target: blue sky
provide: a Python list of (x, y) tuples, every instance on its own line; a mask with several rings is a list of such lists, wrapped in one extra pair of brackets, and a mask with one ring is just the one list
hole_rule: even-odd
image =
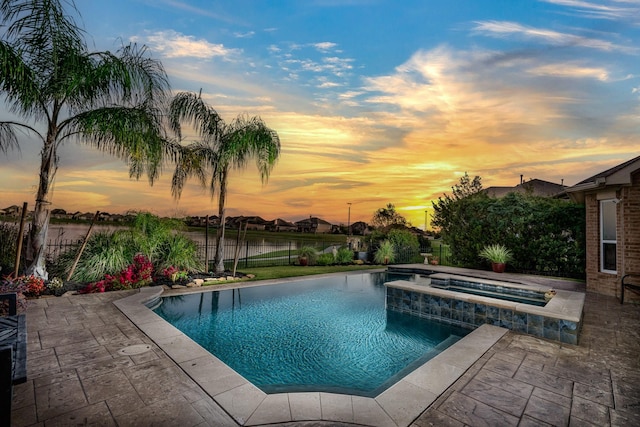
[[(272, 1), (248, 0), (223, 1), (133, 0), (76, 0), (83, 25), (95, 50), (115, 50), (121, 41), (143, 44), (164, 64), (174, 91), (202, 91), (203, 96), (228, 122), (239, 114), (259, 115), (281, 136), (282, 156), (264, 188), (252, 166), (231, 176), (229, 213), (295, 220), (314, 214), (336, 223), (347, 222), (347, 203), (352, 203), (351, 220), (369, 220), (376, 209), (391, 203), (416, 226), (424, 226), (424, 211), (466, 173), (482, 176), (484, 186), (519, 184), (520, 175), (569, 185), (640, 154), (640, 1), (518, 0), (419, 1), (349, 0)], [(53, 205), (70, 210), (121, 212), (128, 209), (147, 209), (160, 214), (213, 214), (216, 208), (205, 191), (192, 184), (177, 203), (170, 198), (169, 174), (152, 188), (145, 182), (129, 181), (125, 165), (88, 149), (69, 146), (62, 152)], [(0, 160), (0, 180), (4, 181), (5, 206), (33, 200), (38, 147), (30, 151), (23, 146), (22, 155)]]

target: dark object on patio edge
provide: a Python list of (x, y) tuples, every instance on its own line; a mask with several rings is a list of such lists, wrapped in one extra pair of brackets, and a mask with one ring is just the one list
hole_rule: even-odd
[[(640, 294), (640, 273), (628, 273), (623, 276), (621, 280), (621, 298), (620, 303), (623, 304), (624, 302), (624, 298), (625, 288)], [(636, 282), (632, 284), (633, 283), (624, 282), (627, 278)]]
[(0, 425), (11, 425), (11, 410), (13, 385), (26, 382), (26, 362), (27, 358), (26, 345), (27, 340), (26, 319), (26, 313), (17, 314), (17, 293), (7, 293), (5, 294), (0, 294), (0, 302), (4, 301), (8, 301), (8, 316), (0, 317)]

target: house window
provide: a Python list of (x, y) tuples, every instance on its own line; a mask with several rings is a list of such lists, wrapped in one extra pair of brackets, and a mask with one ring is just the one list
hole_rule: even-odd
[(616, 256), (617, 240), (616, 227), (617, 223), (616, 216), (616, 203), (612, 200), (602, 200), (600, 203), (600, 221), (601, 261), (601, 271), (612, 273), (616, 273)]

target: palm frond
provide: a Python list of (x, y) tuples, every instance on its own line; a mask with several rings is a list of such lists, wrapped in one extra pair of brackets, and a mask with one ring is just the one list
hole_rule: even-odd
[(164, 153), (168, 144), (160, 120), (160, 113), (147, 104), (132, 107), (118, 106), (97, 109), (81, 113), (73, 117), (61, 125), (65, 132), (61, 139), (74, 136), (79, 140), (111, 155), (127, 161), (130, 167), (130, 177), (140, 178), (142, 174), (146, 173), (151, 183), (158, 177), (161, 167)]
[(182, 137), (181, 123), (186, 123), (192, 126), (196, 131), (198, 135), (204, 139), (215, 140), (219, 137), (221, 130), (224, 126), (224, 122), (215, 110), (204, 102), (200, 96), (190, 92), (179, 92), (173, 99), (170, 105), (169, 119), (171, 128), (178, 136), (180, 140)]

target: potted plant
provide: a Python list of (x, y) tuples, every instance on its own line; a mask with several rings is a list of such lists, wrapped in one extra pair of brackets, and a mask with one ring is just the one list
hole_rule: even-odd
[(310, 265), (315, 263), (318, 256), (318, 254), (314, 247), (310, 246), (304, 246), (299, 249), (298, 255), (298, 261), (301, 266), (305, 266)]
[(504, 272), (506, 267), (506, 263), (512, 259), (512, 252), (503, 245), (499, 244), (495, 244), (486, 246), (480, 251), (479, 256), (487, 261), (491, 262), (492, 267), (492, 271), (500, 273)]
[(378, 264), (386, 264), (394, 262), (395, 258), (395, 251), (393, 243), (389, 240), (384, 240), (379, 247), (375, 253), (374, 257), (374, 261)]

